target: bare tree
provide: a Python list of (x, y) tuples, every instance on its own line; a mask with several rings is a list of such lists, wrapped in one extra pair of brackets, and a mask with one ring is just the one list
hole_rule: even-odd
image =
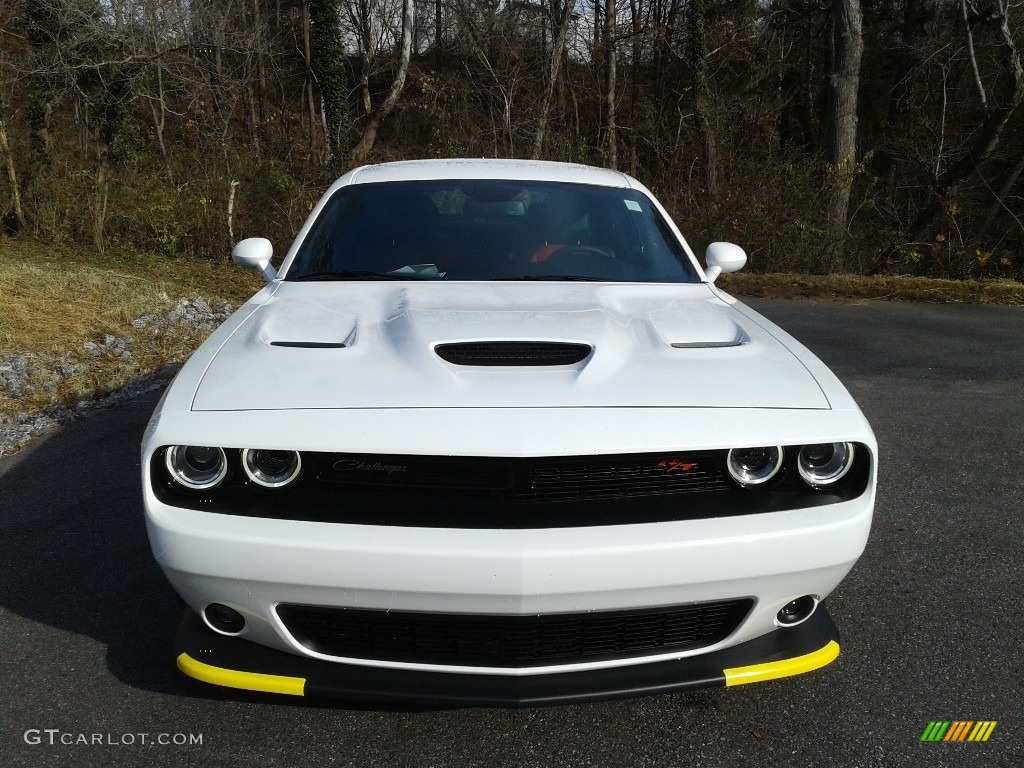
[(617, 19), (616, 0), (605, 0), (604, 11), (604, 28), (603, 47), (605, 55), (605, 102), (604, 106), (605, 156), (606, 166), (614, 169), (618, 167), (617, 146), (616, 102), (617, 52), (616, 48), (617, 36)]
[(400, 45), (400, 59), (398, 68), (389, 93), (381, 105), (369, 113), (359, 141), (352, 152), (351, 159), (354, 164), (361, 164), (368, 158), (376, 141), (378, 130), (383, 120), (389, 115), (396, 105), (404, 87), (410, 62), (415, 14), (415, 0), (404, 0), (402, 16), (402, 33)]
[(303, 0), (302, 9), (302, 38), (304, 71), (303, 92), (306, 109), (305, 113), (308, 120), (309, 138), (309, 147), (311, 152), (314, 150), (317, 120), (317, 110), (315, 105), (313, 64), (311, 34), (310, 0)]
[(702, 154), (705, 189), (708, 198), (713, 201), (718, 193), (717, 162), (714, 131), (708, 120), (709, 102), (708, 71), (708, 56), (706, 31), (709, 15), (705, 0), (691, 0), (689, 11), (689, 29), (690, 61), (693, 72), (694, 90), (694, 117)]
[(528, 60), (520, 54), (517, 41), (510, 28), (514, 26), (515, 18), (499, 19), (496, 5), (481, 12), (474, 0), (455, 0), (454, 9), (459, 26), (458, 34), (454, 37), (470, 54), (462, 63), (463, 72), (486, 106), (491, 126), (490, 150), (496, 155), (516, 153), (517, 113), (521, 93), (526, 90), (530, 81), (530, 68)]
[(18, 231), (25, 231), (27, 226), (21, 202), (20, 187), (12, 153), (10, 147), (4, 117), (2, 104), (0, 104), (0, 154), (4, 159), (8, 180), (11, 190), (11, 202)]
[(832, 242), (826, 252), (823, 267), (827, 273), (841, 272), (844, 266), (844, 255), (850, 194), (857, 161), (858, 94), (863, 43), (860, 0), (834, 0), (832, 17), (833, 27), (833, 68), (830, 84), (830, 106), (826, 130), (826, 158), (830, 168), (828, 195), (828, 225)]
[(931, 185), (931, 200), (912, 224), (911, 233), (917, 237), (927, 231), (942, 207), (950, 190), (976, 173), (983, 163), (989, 160), (1002, 142), (1006, 128), (1024, 101), (1024, 68), (1009, 15), (1015, 7), (1009, 0), (997, 0), (984, 14), (976, 14), (967, 18), (967, 26), (984, 24), (992, 27), (1001, 56), (1002, 76), (995, 79), (1004, 81), (1001, 97), (997, 102), (988, 99), (981, 81), (976, 60), (972, 62), (972, 71), (976, 77), (975, 82), (984, 110), (982, 122), (970, 131), (971, 139), (956, 159), (935, 175)]
[(548, 75), (534, 139), (532, 155), (533, 160), (540, 158), (547, 130), (550, 110), (558, 81), (573, 9), (572, 0), (563, 0), (564, 4), (560, 16), (557, 12), (558, 0), (552, 0), (550, 7), (550, 19), (556, 30), (555, 40), (551, 48)]

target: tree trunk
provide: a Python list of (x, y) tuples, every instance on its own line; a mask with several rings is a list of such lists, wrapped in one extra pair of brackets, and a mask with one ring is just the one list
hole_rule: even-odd
[(826, 129), (826, 158), (830, 167), (827, 210), (828, 231), (832, 241), (824, 256), (822, 267), (826, 273), (837, 273), (843, 270), (849, 199), (857, 162), (856, 151), (858, 95), (860, 69), (863, 46), (860, 0), (835, 0), (833, 7), (833, 70), (830, 82), (830, 108)]
[[(309, 1), (307, 0), (303, 3), (302, 14), (303, 36), (303, 51), (305, 67), (304, 90), (308, 115), (310, 149), (311, 153), (315, 146), (315, 136), (317, 120), (317, 113), (314, 95), (312, 61), (311, 32), (311, 22)], [(281, 121), (286, 124), (287, 120)]]
[(0, 154), (4, 157), (8, 179), (11, 189), (12, 206), (19, 232), (24, 232), (27, 227), (21, 203), (20, 188), (13, 157), (11, 153), (3, 115), (0, 113)]
[(108, 159), (108, 147), (102, 144), (98, 149), (96, 178), (94, 191), (92, 233), (93, 244), (100, 253), (104, 252), (105, 238), (105, 224), (107, 209), (109, 186), (107, 179)]
[[(373, 110), (369, 83), (375, 44), (369, 27), (370, 21), (368, 17), (363, 20), (364, 25), (361, 31), (362, 49), (359, 79), (359, 101), (362, 106), (363, 116), (369, 116)], [(363, 6), (369, 12), (368, 6)]]
[(165, 139), (166, 114), (167, 112), (165, 92), (163, 82), (163, 62), (157, 61), (155, 65), (157, 76), (157, 98), (150, 101), (155, 131), (157, 136), (159, 149), (167, 171), (169, 183), (173, 186), (174, 180), (172, 169), (169, 160)]
[[(641, 10), (641, 4), (636, 0), (630, 0), (630, 8), (632, 43), (630, 75), (630, 105), (629, 120), (635, 131), (639, 123), (638, 109), (640, 100), (641, 67), (643, 54), (643, 46)], [(632, 174), (637, 174), (637, 138), (635, 133), (629, 144), (629, 159), (627, 164), (628, 172)]]
[(708, 199), (714, 201), (718, 194), (717, 163), (714, 133), (707, 119), (708, 105), (706, 24), (708, 19), (708, 13), (705, 0), (691, 0), (689, 12), (690, 53), (694, 79), (694, 117), (702, 154), (705, 188)]
[(267, 90), (267, 78), (265, 58), (266, 49), (265, 36), (266, 31), (262, 11), (263, 0), (252, 0), (253, 16), (253, 40), (254, 56), (256, 61), (257, 79), (258, 87), (256, 97), (259, 109), (257, 124), (265, 119), (267, 112), (266, 100)]
[[(547, 129), (551, 105), (559, 77), (560, 71), (573, 5), (571, 0), (564, 0), (563, 12), (557, 21), (558, 27), (554, 44), (550, 53), (549, 77), (546, 86), (534, 139), (532, 159), (540, 159)], [(552, 3), (552, 20), (555, 21), (555, 7)]]
[(246, 104), (247, 124), (250, 140), (255, 155), (258, 159), (261, 155), (260, 140), (260, 136), (259, 117), (257, 109), (257, 102), (252, 81), (252, 74), (248, 65), (244, 66), (244, 95)]
[(443, 0), (435, 0), (435, 4), (434, 11), (435, 15), (434, 22), (434, 64), (435, 68), (440, 67), (443, 41), (443, 27), (442, 22)]
[(52, 9), (42, 2), (25, 2), (23, 6), (25, 17), (25, 38), (31, 47), (30, 72), (27, 78), (28, 101), (27, 118), (30, 131), (30, 145), (33, 157), (29, 167), (47, 165), (52, 159), (52, 136), (50, 131), (55, 87), (46, 71), (52, 42), (56, 39), (59, 29)]
[(618, 166), (617, 147), (616, 101), (616, 37), (617, 33), (616, 16), (616, 0), (605, 0), (605, 8), (604, 45), (606, 61), (605, 116), (605, 130), (606, 166), (615, 170)]
[(372, 151), (380, 125), (395, 107), (404, 87), (411, 56), (413, 27), (415, 22), (415, 0), (404, 0), (403, 7), (401, 49), (399, 68), (388, 95), (382, 104), (370, 114), (364, 127), (362, 135), (351, 155), (352, 163), (358, 165), (364, 163)]
[(234, 200), (235, 201), (237, 187), (241, 183), (236, 180), (231, 180), (229, 187), (229, 194), (226, 214), (229, 243), (235, 243), (235, 236), (233, 224)]
[(987, 94), (983, 84), (978, 64), (974, 43), (973, 33), (966, 0), (961, 0), (961, 10), (962, 18), (964, 22), (969, 63), (970, 63), (973, 77), (979, 96), (979, 100), (983, 109), (986, 113), (989, 111)]
[(230, 123), (230, 111), (225, 115), (223, 109), (222, 91), (223, 87), (223, 74), (222, 47), (224, 43), (224, 28), (218, 25), (216, 38), (212, 53), (212, 67), (210, 75), (213, 106), (215, 115), (224, 119), (225, 123)]
[(335, 162), (341, 162), (345, 154), (350, 126), (348, 103), (348, 86), (345, 68), (345, 56), (340, 33), (338, 8), (340, 0), (310, 0), (309, 5), (311, 26), (312, 70), (318, 81), (321, 95), (329, 150)]

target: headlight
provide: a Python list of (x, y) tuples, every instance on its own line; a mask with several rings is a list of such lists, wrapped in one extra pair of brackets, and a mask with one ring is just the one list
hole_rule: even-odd
[(288, 485), (297, 478), (301, 470), (301, 459), (298, 451), (280, 450), (244, 449), (241, 455), (243, 469), (250, 480), (259, 485), (268, 488), (278, 488)]
[(170, 446), (165, 453), (165, 460), (168, 471), (175, 482), (191, 490), (202, 490), (216, 487), (227, 475), (227, 461), (223, 449), (216, 447), (194, 446)]
[(747, 487), (763, 484), (776, 475), (782, 466), (783, 458), (782, 448), (777, 446), (731, 449), (728, 454), (727, 461), (729, 474), (739, 485)]
[(830, 485), (836, 482), (846, 475), (852, 465), (855, 451), (853, 444), (843, 442), (820, 444), (806, 445), (801, 448), (798, 459), (798, 468), (800, 475), (806, 483), (816, 488)]

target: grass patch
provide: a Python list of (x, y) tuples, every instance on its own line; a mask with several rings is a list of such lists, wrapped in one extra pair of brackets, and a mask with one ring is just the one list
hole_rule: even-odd
[[(131, 321), (144, 314), (165, 315), (182, 297), (200, 297), (210, 302), (221, 298), (238, 305), (261, 287), (263, 279), (230, 263), (123, 254), (101, 256), (63, 247), (57, 250), (29, 241), (0, 239), (0, 351), (23, 353), (36, 372), (29, 377), (30, 389), (15, 396), (0, 390), (0, 414), (11, 415), (61, 402), (70, 404), (86, 393), (110, 391), (125, 385), (136, 376), (158, 369), (164, 363), (183, 360), (208, 334), (201, 329), (178, 328), (159, 336), (134, 328)], [(131, 339), (131, 357), (90, 356), (82, 345), (100, 339), (104, 334)], [(51, 371), (56, 364), (87, 366), (89, 372), (57, 378)]]
[(130, 327), (131, 320), (143, 314), (167, 312), (181, 297), (198, 296), (210, 300), (222, 298), (237, 304), (254, 294), (263, 283), (261, 278), (230, 263), (160, 257), (118, 255), (101, 257), (61, 247), (58, 251), (32, 243), (0, 239), (0, 299), (4, 308), (0, 318), (0, 349), (37, 352), (60, 352), (77, 347), (103, 333), (118, 335)]
[(797, 298), (851, 301), (872, 299), (935, 303), (1024, 305), (1024, 283), (998, 280), (978, 281), (964, 281), (898, 276), (858, 276), (852, 275), (818, 276), (787, 274), (766, 274), (735, 273), (721, 276), (718, 283), (727, 292), (746, 297), (793, 299)]

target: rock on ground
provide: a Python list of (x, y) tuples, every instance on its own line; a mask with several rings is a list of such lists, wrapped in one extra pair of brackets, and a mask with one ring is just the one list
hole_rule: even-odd
[[(15, 452), (31, 440), (96, 408), (107, 407), (163, 387), (181, 365), (167, 364), (157, 371), (138, 377), (120, 390), (99, 398), (94, 395), (83, 396), (73, 406), (53, 405), (36, 412), (23, 412), (10, 416), (0, 415), (0, 457)], [(16, 398), (42, 391), (55, 391), (63, 379), (88, 373), (89, 363), (79, 361), (71, 351), (59, 357), (47, 360), (35, 354), (0, 350), (0, 396)], [(216, 300), (212, 305), (200, 298), (183, 298), (165, 315), (144, 314), (132, 321), (133, 328), (158, 336), (177, 326), (186, 326), (209, 334), (235, 310), (226, 300)], [(91, 360), (130, 359), (133, 355), (134, 338), (105, 334), (97, 340), (85, 342), (82, 348)]]

